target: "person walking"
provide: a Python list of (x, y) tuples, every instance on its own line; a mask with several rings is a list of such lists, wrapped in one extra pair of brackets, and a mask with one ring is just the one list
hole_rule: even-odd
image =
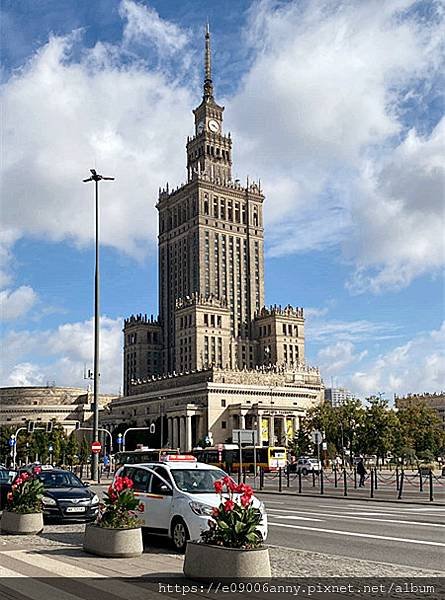
[(359, 482), (359, 487), (364, 487), (365, 483), (365, 477), (367, 473), (363, 460), (361, 457), (357, 464), (357, 473), (360, 477)]
[(103, 460), (104, 471), (107, 477), (108, 476), (110, 475), (110, 459), (108, 455), (109, 454), (105, 454)]

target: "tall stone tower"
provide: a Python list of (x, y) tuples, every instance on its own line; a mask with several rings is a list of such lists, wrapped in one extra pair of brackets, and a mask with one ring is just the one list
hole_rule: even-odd
[(259, 183), (246, 180), (245, 185), (232, 178), (232, 142), (230, 134), (224, 134), (223, 123), (224, 108), (215, 102), (211, 68), (210, 34), (207, 28), (205, 36), (205, 67), (202, 99), (194, 113), (194, 135), (187, 139), (186, 152), (187, 181), (176, 189), (160, 189), (157, 207), (159, 214), (159, 318), (138, 314), (126, 319), (124, 327), (124, 395), (132, 393), (133, 386), (146, 378), (205, 370), (212, 367), (234, 370), (263, 367), (284, 369), (304, 363), (304, 321), (302, 308), (274, 306), (264, 307), (264, 264), (263, 195)]
[(256, 344), (253, 340), (253, 317), (264, 304), (263, 225), (262, 205), (264, 200), (259, 184), (247, 182), (246, 187), (231, 178), (232, 154), (232, 139), (223, 132), (223, 107), (215, 102), (211, 69), (210, 33), (207, 28), (205, 39), (205, 69), (202, 101), (194, 111), (194, 136), (187, 140), (187, 183), (172, 191), (167, 188), (160, 191), (157, 207), (159, 212), (159, 321), (163, 331), (163, 350), (162, 363), (166, 372), (190, 370), (213, 364), (230, 367), (254, 366), (256, 362)]

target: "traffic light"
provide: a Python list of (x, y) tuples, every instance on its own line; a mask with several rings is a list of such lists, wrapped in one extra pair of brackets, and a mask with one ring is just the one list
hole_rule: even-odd
[(52, 433), (54, 424), (53, 421), (51, 421), (46, 423), (46, 433)]
[(33, 433), (34, 431), (35, 425), (34, 421), (28, 421), (27, 425), (27, 429), (28, 433)]

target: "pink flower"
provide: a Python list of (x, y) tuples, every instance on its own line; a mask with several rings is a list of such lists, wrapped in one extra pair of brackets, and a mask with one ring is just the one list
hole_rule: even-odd
[(33, 473), (36, 475), (40, 474), (42, 472), (42, 468), (39, 466), (35, 466), (33, 469)]
[(252, 499), (251, 495), (245, 494), (243, 494), (240, 499), (241, 503), (241, 505), (245, 508), (246, 508), (251, 504), (252, 500)]
[(217, 494), (221, 494), (223, 489), (223, 485), (224, 485), (222, 480), (219, 480), (214, 482), (214, 487), (215, 491)]
[(11, 502), (13, 498), (13, 494), (12, 492), (8, 492), (7, 497), (8, 502)]
[(228, 498), (224, 504), (224, 510), (227, 512), (229, 512), (233, 510), (235, 506), (235, 504), (233, 500), (229, 499)]
[(217, 518), (220, 516), (220, 512), (218, 508), (214, 507), (213, 509), (212, 507), (212, 517)]
[(22, 482), (23, 481), (25, 481), (29, 479), (30, 477), (29, 473), (25, 472), (21, 475)]

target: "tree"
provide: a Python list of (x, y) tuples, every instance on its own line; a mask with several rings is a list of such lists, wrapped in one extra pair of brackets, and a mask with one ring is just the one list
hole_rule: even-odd
[(303, 420), (292, 441), (291, 446), (291, 450), (293, 454), (297, 457), (309, 454), (311, 450), (312, 446), (312, 442), (311, 438), (307, 420)]
[(398, 418), (400, 426), (401, 437), (405, 445), (413, 448), (417, 456), (419, 457), (426, 452), (436, 457), (443, 451), (445, 443), (445, 438), (444, 433), (441, 428), (441, 421), (434, 410), (423, 402), (419, 402), (418, 404), (399, 409), (398, 414)]
[(389, 452), (393, 450), (398, 424), (398, 420), (393, 410), (389, 409), (388, 402), (385, 398), (373, 396), (366, 399), (369, 405), (365, 411), (363, 425), (361, 429), (361, 438), (360, 440), (361, 448), (367, 454), (376, 454), (378, 463), (379, 458), (383, 460)]
[(68, 438), (66, 443), (65, 454), (65, 461), (71, 466), (76, 463), (76, 459), (78, 458), (79, 450), (78, 442), (76, 437), (73, 432)]

